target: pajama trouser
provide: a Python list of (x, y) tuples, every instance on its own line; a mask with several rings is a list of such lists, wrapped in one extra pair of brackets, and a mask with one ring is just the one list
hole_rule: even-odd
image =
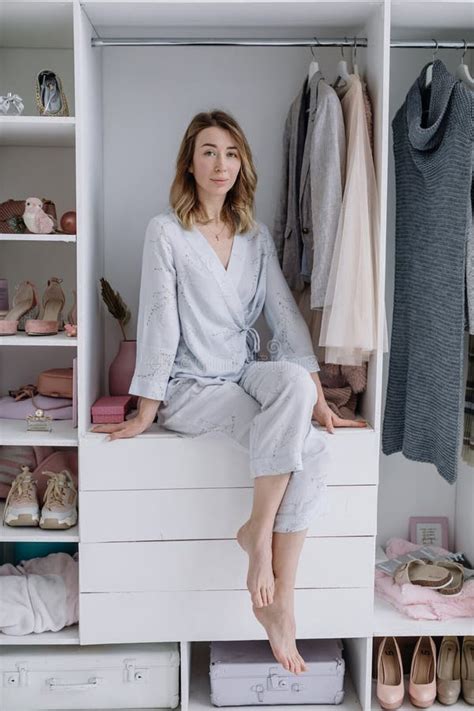
[(327, 445), (324, 434), (315, 429), (311, 423), (312, 410), (317, 400), (317, 388), (308, 371), (300, 365), (287, 361), (252, 361), (244, 367), (243, 374), (238, 382), (227, 380), (219, 384), (202, 385), (193, 380), (178, 379), (170, 384), (167, 395), (159, 410), (159, 423), (168, 429), (193, 436), (215, 433), (226, 436), (249, 452), (250, 470), (253, 477), (290, 473), (290, 478), (275, 519), (274, 532), (291, 532), (307, 529), (316, 512), (321, 512), (326, 498), (326, 477), (328, 469)]

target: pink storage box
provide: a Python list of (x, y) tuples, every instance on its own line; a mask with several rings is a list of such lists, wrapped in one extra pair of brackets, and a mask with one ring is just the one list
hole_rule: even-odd
[(124, 421), (126, 415), (131, 408), (132, 400), (132, 395), (121, 395), (119, 396), (104, 396), (98, 399), (92, 406), (92, 421), (94, 424), (107, 423), (120, 423)]

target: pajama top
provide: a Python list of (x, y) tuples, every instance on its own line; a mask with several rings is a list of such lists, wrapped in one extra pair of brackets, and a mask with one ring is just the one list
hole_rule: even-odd
[(129, 394), (167, 402), (174, 384), (184, 379), (191, 379), (203, 385), (239, 381), (247, 364), (256, 359), (260, 348), (259, 334), (253, 326), (262, 312), (272, 334), (266, 348), (271, 360), (296, 362), (312, 373), (319, 370), (308, 328), (297, 306), (280, 268), (274, 243), (267, 226), (259, 222), (249, 231), (234, 236), (230, 260), (226, 269), (211, 245), (197, 228), (183, 229), (171, 207), (150, 220), (146, 230), (143, 254), (137, 334), (137, 359)]

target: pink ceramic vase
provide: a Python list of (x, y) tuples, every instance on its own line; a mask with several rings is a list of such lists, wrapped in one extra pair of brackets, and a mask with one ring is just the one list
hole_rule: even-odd
[(117, 354), (109, 368), (109, 395), (127, 395), (129, 390), (135, 367), (136, 357), (136, 340), (122, 340)]

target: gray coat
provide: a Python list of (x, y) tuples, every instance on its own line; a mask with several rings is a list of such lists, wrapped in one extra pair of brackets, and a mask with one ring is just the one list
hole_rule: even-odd
[[(309, 82), (309, 102), (307, 98), (307, 78), (292, 104), (286, 120), (283, 141), (283, 175), (281, 193), (274, 228), (274, 238), (283, 272), (290, 287), (296, 291), (302, 291), (306, 282), (311, 282), (311, 308), (323, 307), (342, 200), (345, 159), (345, 135), (343, 115), (339, 99), (333, 89), (323, 79), (321, 73), (317, 71)], [(309, 103), (307, 123), (303, 115), (307, 103)]]

